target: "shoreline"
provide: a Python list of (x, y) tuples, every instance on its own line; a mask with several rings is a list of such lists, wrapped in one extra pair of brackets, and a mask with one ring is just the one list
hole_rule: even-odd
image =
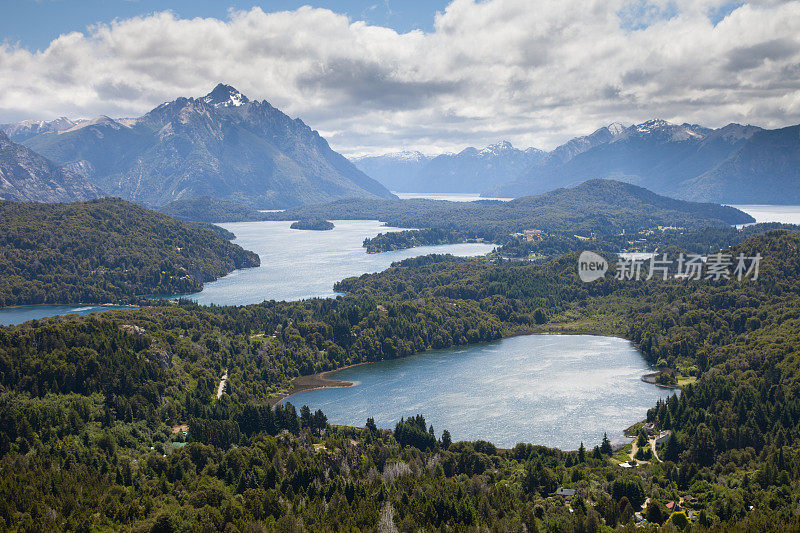
[(374, 361), (365, 361), (318, 373), (302, 376), (295, 377), (291, 382), (289, 392), (274, 395), (267, 398), (267, 402), (273, 407), (294, 395), (303, 392), (326, 389), (339, 388), (345, 388), (357, 385), (359, 381), (349, 381), (332, 379), (328, 378), (330, 374), (351, 368), (372, 363)]
[(127, 304), (105, 303), (100, 304), (96, 303), (41, 303), (35, 304), (22, 304), (0, 307), (0, 311), (12, 309), (17, 309), (27, 307), (57, 306), (76, 306), (85, 307), (89, 306), (104, 307), (137, 308), (141, 308), (143, 306), (135, 304)]
[[(365, 361), (318, 373), (295, 377), (290, 383), (290, 388), (289, 392), (274, 395), (267, 398), (267, 402), (273, 407), (294, 395), (303, 392), (335, 388), (347, 388), (358, 384), (360, 382), (354, 381), (337, 380), (328, 378), (331, 373), (363, 365), (375, 363), (381, 361)], [(620, 334), (593, 332), (589, 330), (572, 330), (570, 331), (541, 331), (525, 332), (517, 331), (501, 337), (500, 339), (478, 343), (455, 346), (450, 348), (466, 348), (486, 343), (499, 342), (509, 338), (532, 335), (580, 335), (618, 338), (631, 342), (638, 351), (640, 349), (634, 343)], [(659, 375), (660, 371), (643, 374), (640, 379), (646, 383), (672, 390), (676, 388), (649, 381), (645, 379)], [(404, 357), (408, 357), (425, 353), (435, 349), (429, 349)]]

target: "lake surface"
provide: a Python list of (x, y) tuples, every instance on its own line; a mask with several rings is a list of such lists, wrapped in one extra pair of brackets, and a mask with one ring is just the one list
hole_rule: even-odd
[(579, 335), (531, 335), (514, 337), (493, 343), (428, 352), (400, 359), (357, 366), (332, 373), (330, 378), (358, 382), (352, 387), (301, 392), (286, 399), (297, 407), (308, 405), (312, 410), (323, 409), (330, 423), (363, 426), (369, 416), (374, 417), (378, 427), (393, 429), (398, 419), (422, 413), (438, 435), (446, 428), (455, 440), (486, 439), (501, 447), (511, 448), (519, 441), (575, 450), (582, 441), (589, 449), (602, 440), (605, 431), (613, 441), (621, 441), (624, 428), (645, 418), (647, 409), (653, 407), (658, 399), (671, 395), (671, 391), (641, 381), (641, 376), (651, 371), (641, 354), (630, 342), (619, 338)]
[(423, 198), (437, 200), (443, 200), (459, 202), (468, 202), (480, 200), (490, 200), (509, 201), (514, 198), (499, 198), (489, 197), (485, 198), (481, 197), (479, 193), (426, 193), (404, 192), (399, 192), (391, 191), (401, 199)]
[[(421, 247), (369, 255), (362, 246), (364, 239), (378, 234), (402, 229), (385, 227), (379, 221), (334, 221), (335, 229), (328, 231), (314, 231), (292, 230), (288, 221), (243, 222), (218, 224), (236, 235), (235, 243), (260, 255), (261, 267), (235, 271), (215, 281), (206, 283), (202, 292), (183, 296), (203, 304), (236, 305), (259, 303), (265, 300), (295, 300), (313, 297), (327, 297), (336, 295), (332, 288), (335, 282), (347, 277), (386, 270), (392, 262), (433, 253), (466, 256), (482, 255), (492, 251), (494, 244), (472, 243)], [(36, 318), (74, 313), (85, 314), (112, 309), (105, 306), (62, 306), (42, 305), (0, 309), (0, 324), (6, 325), (19, 323)]]
[(306, 231), (289, 229), (291, 222), (281, 221), (250, 222), (218, 224), (238, 236), (233, 242), (260, 255), (261, 267), (234, 271), (225, 277), (205, 284), (202, 292), (187, 296), (201, 304), (236, 305), (258, 303), (267, 300), (295, 300), (313, 297), (328, 297), (337, 295), (333, 290), (334, 283), (347, 277), (386, 270), (393, 262), (424, 255), (448, 253), (461, 256), (473, 256), (486, 254), (494, 249), (495, 245), (480, 243), (428, 246), (368, 255), (362, 245), (364, 239), (378, 234), (402, 229), (385, 227), (378, 221), (351, 220), (341, 221), (335, 220), (333, 231)]
[(133, 307), (88, 305), (83, 306), (67, 305), (32, 305), (0, 309), (0, 325), (10, 325), (22, 323), (29, 320), (45, 318), (45, 317), (70, 314), (79, 314), (81, 315), (118, 309), (130, 309)]
[(755, 218), (757, 223), (774, 222), (796, 224), (800, 224), (800, 206), (782, 205), (732, 205), (736, 208), (747, 213)]

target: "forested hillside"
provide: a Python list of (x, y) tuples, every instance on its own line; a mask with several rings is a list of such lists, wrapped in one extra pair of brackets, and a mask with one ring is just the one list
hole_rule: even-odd
[(220, 277), (235, 269), (259, 265), (259, 256), (221, 238), (218, 232), (190, 225), (118, 199), (102, 199), (79, 203), (52, 204), (0, 202), (0, 251), (0, 306), (48, 303), (113, 303), (132, 302), (143, 296), (172, 294), (200, 291), (203, 283)]
[(510, 202), (489, 201), (467, 202), (453, 202), (422, 199), (394, 200), (348, 199), (319, 205), (299, 207), (276, 213), (265, 213), (265, 218), (273, 220), (295, 220), (308, 218), (343, 219), (377, 219), (396, 227), (429, 228), (462, 231), (469, 236), (495, 239), (511, 233), (533, 228), (555, 233), (590, 233), (613, 234), (663, 226), (677, 226), (696, 229), (755, 222), (750, 216), (734, 208), (715, 204), (686, 202), (657, 195), (640, 187), (611, 180), (591, 180), (573, 188), (556, 190), (537, 196), (519, 198)]
[[(202, 307), (194, 304), (48, 319), (0, 329), (0, 517), (6, 528), (36, 530), (103, 528), (167, 531), (189, 528), (295, 531), (372, 530), (460, 530), (597, 531), (633, 523), (637, 511), (650, 523), (731, 531), (796, 531), (800, 472), (800, 360), (797, 355), (800, 308), (800, 235), (773, 232), (746, 241), (730, 252), (763, 256), (759, 279), (621, 281), (611, 277), (585, 285), (576, 278), (574, 253), (542, 264), (495, 264), (443, 257), (412, 259), (384, 272), (343, 282), (349, 295), (335, 299), (280, 302), (241, 307)], [(638, 343), (649, 360), (698, 381), (646, 413), (647, 420), (673, 432), (656, 461), (622, 469), (608, 442), (589, 443), (569, 453), (525, 444), (503, 451), (487, 442), (454, 443), (444, 428), (427, 428), (423, 416), (411, 416), (391, 428), (330, 428), (323, 413), (290, 407), (271, 410), (266, 398), (287, 389), (292, 377), (359, 362), (398, 357), (431, 348), (470, 343), (531, 331), (585, 331), (620, 334)], [(215, 387), (224, 372), (230, 378), (220, 399)], [(558, 487), (575, 489), (573, 497), (555, 496)]]

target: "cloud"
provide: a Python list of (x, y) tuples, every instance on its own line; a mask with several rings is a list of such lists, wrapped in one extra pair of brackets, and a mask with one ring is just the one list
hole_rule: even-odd
[(482, 146), (506, 137), (521, 146), (549, 147), (613, 121), (636, 122), (655, 117), (717, 126), (733, 121), (776, 127), (800, 121), (800, 2), (767, 1), (746, 3), (715, 0), (454, 0), (435, 18), (433, 31), (400, 33), (323, 9), (303, 7), (293, 11), (266, 13), (259, 8), (231, 12), (227, 19), (202, 18), (182, 19), (168, 11), (95, 26), (55, 38), (45, 50), (32, 52), (13, 44), (0, 44), (0, 122), (32, 118), (111, 116), (133, 117), (177, 96), (201, 96), (219, 82), (231, 83), (253, 99), (264, 99), (322, 132), (337, 150), (354, 154), (383, 152), (392, 149), (455, 150), (468, 145)]

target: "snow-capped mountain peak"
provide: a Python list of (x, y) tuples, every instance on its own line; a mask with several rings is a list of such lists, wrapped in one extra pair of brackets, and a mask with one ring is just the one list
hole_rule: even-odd
[(478, 152), (483, 155), (497, 155), (503, 152), (506, 152), (514, 149), (513, 145), (507, 140), (503, 140), (499, 142), (488, 146)]
[(233, 87), (231, 86), (220, 83), (207, 95), (201, 99), (204, 103), (212, 105), (215, 107), (238, 107), (249, 102), (248, 98)]
[(618, 135), (623, 132), (626, 128), (624, 125), (618, 122), (615, 122), (608, 125), (607, 128), (610, 133), (615, 136)]

